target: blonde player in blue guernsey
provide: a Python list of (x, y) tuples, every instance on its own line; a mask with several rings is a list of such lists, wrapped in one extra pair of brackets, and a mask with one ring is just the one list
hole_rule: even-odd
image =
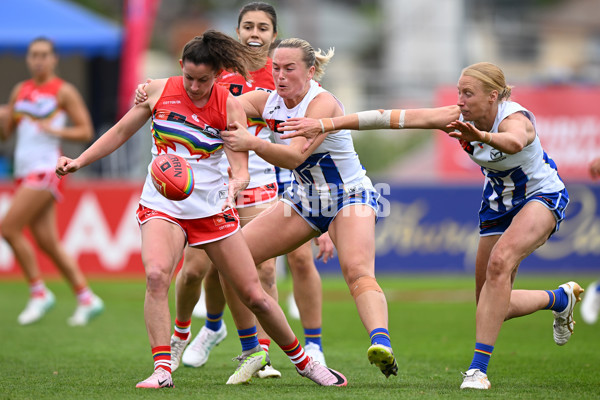
[[(193, 169), (195, 186), (190, 196), (182, 201), (171, 201), (161, 196), (152, 184), (150, 174), (146, 178), (137, 214), (142, 240), (142, 259), (146, 272), (146, 290), (144, 313), (154, 364), (154, 371), (151, 376), (137, 384), (137, 388), (161, 388), (174, 386), (171, 374), (171, 320), (168, 301), (168, 292), (173, 275), (187, 245), (204, 249), (232, 290), (226, 293), (249, 307), (261, 323), (264, 329), (282, 349), (296, 348), (295, 354), (289, 354), (299, 374), (325, 386), (345, 386), (347, 382), (342, 374), (313, 362), (304, 352), (276, 301), (263, 290), (249, 249), (240, 231), (239, 217), (233, 206), (236, 196), (247, 186), (249, 178), (246, 152), (239, 152), (224, 148), (220, 133), (231, 123), (246, 124), (246, 116), (240, 104), (225, 88), (215, 84), (220, 73), (224, 70), (235, 71), (246, 77), (254, 54), (247, 48), (223, 33), (211, 30), (185, 44), (180, 62), (182, 76), (156, 80), (147, 85), (148, 101), (134, 106), (122, 119), (76, 159), (61, 157), (56, 164), (56, 173), (62, 176), (75, 171), (111, 153), (124, 143), (152, 117), (152, 158), (162, 153), (173, 153), (185, 158)], [(227, 157), (230, 165), (228, 186), (220, 171), (219, 162), (223, 156)], [(266, 351), (257, 351), (262, 356), (251, 359), (260, 368), (270, 363)], [(251, 335), (255, 325), (254, 320), (245, 325), (236, 321), (238, 330)]]
[(481, 207), (479, 211), (480, 227), (480, 239), (476, 259), (476, 339), (474, 356), (461, 385), (461, 389), (489, 389), (491, 385), (487, 375), (487, 367), (503, 321), (546, 309), (553, 310), (553, 336), (556, 344), (565, 345), (574, 329), (573, 311), (583, 289), (574, 281), (561, 284), (557, 290), (511, 290), (521, 261), (543, 244), (558, 230), (569, 201), (568, 193), (558, 174), (556, 164), (542, 149), (533, 114), (517, 103), (510, 101), (511, 87), (507, 85), (502, 70), (493, 64), (484, 62), (471, 65), (463, 70), (458, 83), (458, 105), (429, 109), (399, 110), (370, 110), (335, 118), (319, 119), (293, 119), (283, 124), (281, 129), (288, 132), (284, 137), (305, 136), (308, 140), (305, 148), (325, 133), (343, 129), (367, 130), (372, 129), (398, 129), (409, 128), (440, 129), (457, 139), (473, 161), (480, 165), (485, 178)]
[[(262, 117), (274, 133), (275, 143), (261, 140), (250, 134), (244, 126), (238, 123), (231, 125), (228, 131), (221, 133), (227, 147), (237, 151), (251, 150), (273, 165), (293, 170), (294, 182), (277, 205), (245, 226), (243, 231), (256, 263), (285, 253), (328, 231), (337, 250), (342, 272), (357, 308), (359, 316), (370, 338), (370, 346), (367, 351), (368, 360), (377, 366), (386, 377), (397, 374), (397, 363), (392, 350), (388, 328), (387, 302), (384, 294), (375, 277), (375, 225), (379, 204), (379, 197), (358, 158), (349, 131), (343, 131), (338, 136), (324, 137), (311, 144), (308, 152), (301, 153), (306, 141), (303, 137), (285, 141), (280, 138), (279, 124), (289, 118), (307, 116), (318, 118), (341, 116), (344, 112), (343, 105), (316, 82), (324, 75), (325, 67), (333, 55), (333, 49), (326, 54), (314, 50), (308, 42), (300, 39), (285, 39), (276, 48), (273, 55), (273, 76), (277, 91), (270, 93), (254, 91), (238, 97), (249, 117)], [(253, 318), (240, 302), (229, 304), (234, 319), (247, 321)], [(278, 235), (272, 235), (275, 228)]]
[(25, 60), (32, 78), (16, 85), (13, 90), (7, 108), (4, 124), (0, 123), (0, 137), (4, 139), (14, 133), (16, 137), (14, 160), (14, 170), (17, 186), (11, 205), (3, 218), (1, 228), (2, 236), (10, 246), (29, 284), (30, 297), (26, 307), (18, 317), (19, 324), (28, 325), (39, 321), (54, 305), (55, 297), (45, 284), (32, 246), (24, 233), (25, 228), (29, 228), (37, 246), (47, 255), (69, 283), (77, 298), (78, 305), (74, 313), (68, 320), (69, 324), (75, 326), (85, 325), (103, 310), (103, 302), (89, 287), (85, 277), (77, 263), (62, 247), (56, 225), (56, 203), (62, 199), (62, 183), (54, 173), (55, 161), (61, 154), (61, 140), (88, 142), (93, 138), (93, 128), (89, 113), (81, 96), (75, 87), (59, 78), (55, 71), (58, 60), (52, 41), (45, 38), (37, 38), (30, 43)]

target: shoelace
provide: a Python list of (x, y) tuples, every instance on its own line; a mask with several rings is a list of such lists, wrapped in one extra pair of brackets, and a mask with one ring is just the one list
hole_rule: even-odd
[(239, 362), (235, 372), (237, 373), (241, 368), (245, 362), (249, 359), (249, 355), (247, 356), (241, 355), (236, 357), (235, 357), (231, 360), (233, 361), (237, 361)]
[(192, 345), (192, 349), (196, 351), (199, 351), (207, 344), (208, 340), (208, 336), (204, 333), (206, 332), (202, 332), (202, 333)]

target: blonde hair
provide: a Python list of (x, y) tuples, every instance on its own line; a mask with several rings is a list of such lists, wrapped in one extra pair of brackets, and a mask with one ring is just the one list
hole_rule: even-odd
[(488, 62), (482, 62), (473, 64), (463, 69), (461, 76), (470, 76), (482, 82), (484, 89), (490, 92), (494, 90), (498, 91), (498, 102), (509, 100), (511, 95), (512, 86), (507, 85), (503, 71), (497, 66)]
[(315, 50), (307, 41), (297, 38), (290, 38), (281, 41), (277, 46), (277, 48), (297, 48), (301, 50), (303, 55), (302, 59), (308, 68), (315, 66), (314, 79), (318, 81), (324, 76), (326, 66), (334, 55), (334, 48), (330, 48), (327, 53), (323, 53), (321, 49)]

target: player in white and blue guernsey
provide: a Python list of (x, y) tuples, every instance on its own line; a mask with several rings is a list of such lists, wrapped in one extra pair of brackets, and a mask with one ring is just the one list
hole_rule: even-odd
[[(273, 75), (277, 91), (270, 94), (253, 91), (239, 97), (248, 117), (262, 117), (274, 133), (276, 143), (270, 143), (250, 135), (243, 126), (236, 124), (221, 134), (227, 146), (234, 150), (251, 150), (273, 165), (293, 170), (294, 181), (274, 208), (262, 214), (243, 228), (243, 233), (256, 262), (286, 253), (324, 232), (328, 232), (337, 249), (342, 271), (356, 304), (361, 319), (372, 341), (367, 353), (370, 362), (376, 364), (386, 376), (397, 373), (397, 365), (391, 346), (388, 328), (386, 299), (375, 278), (374, 258), (375, 252), (374, 230), (377, 215), (379, 194), (375, 191), (354, 149), (350, 132), (346, 130), (314, 143), (306, 154), (301, 151), (307, 141), (303, 137), (291, 140), (280, 138), (279, 124), (292, 117), (335, 117), (344, 113), (342, 104), (316, 82), (323, 74), (325, 65), (332, 56), (333, 51), (323, 54), (314, 50), (306, 41), (299, 39), (286, 39), (280, 43), (273, 55)], [(239, 307), (230, 307), (233, 314)], [(237, 319), (245, 316), (233, 315)]]
[(393, 129), (412, 128), (441, 129), (458, 139), (473, 161), (480, 165), (485, 178), (480, 215), (480, 238), (476, 261), (476, 274), (477, 322), (475, 351), (472, 363), (465, 374), (461, 388), (488, 389), (492, 386), (487, 377), (487, 366), (503, 321), (530, 314), (541, 309), (551, 309), (554, 313), (553, 333), (555, 342), (563, 346), (569, 339), (573, 330), (573, 309), (583, 289), (573, 281), (561, 285), (555, 290), (512, 290), (512, 285), (521, 261), (544, 243), (559, 227), (569, 200), (568, 194), (558, 174), (556, 165), (541, 147), (533, 114), (517, 103), (509, 101), (511, 90), (506, 84), (503, 72), (495, 65), (488, 63), (478, 63), (464, 69), (458, 83), (458, 105), (431, 109), (397, 110), (371, 110), (341, 117), (316, 120), (290, 120), (279, 128), (287, 132), (286, 138), (301, 136), (308, 138), (308, 145), (324, 133), (338, 129)]

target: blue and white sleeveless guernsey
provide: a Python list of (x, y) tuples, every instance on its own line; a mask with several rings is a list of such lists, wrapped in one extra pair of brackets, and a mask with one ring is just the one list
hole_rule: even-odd
[[(293, 170), (294, 183), (284, 192), (282, 200), (289, 204), (317, 231), (326, 232), (330, 223), (341, 209), (352, 204), (365, 204), (374, 209), (377, 215), (379, 194), (375, 191), (371, 182), (355, 151), (349, 130), (343, 130), (335, 134), (328, 135), (325, 139), (303, 163)], [(287, 108), (283, 99), (275, 92), (271, 93), (266, 103), (262, 117), (274, 133), (274, 142), (280, 144), (289, 144), (290, 139), (281, 139), (281, 133), (278, 129), (278, 124), (292, 117), (304, 117), (310, 103), (319, 93), (328, 92), (315, 81), (311, 81), (309, 90), (300, 103), (291, 109)], [(338, 104), (344, 109), (338, 99)]]
[[(516, 102), (504, 101), (498, 105), (498, 109), (491, 133), (497, 133), (499, 124), (507, 117), (513, 113), (520, 112), (530, 120), (536, 132), (534, 141), (515, 154), (505, 154), (489, 145), (482, 142), (472, 142), (460, 141), (463, 148), (480, 167), (485, 177), (481, 208), (479, 212), (481, 234), (500, 234), (507, 228), (515, 214), (529, 201), (539, 201), (552, 211), (557, 221), (556, 231), (564, 216), (564, 212), (569, 200), (565, 185), (558, 174), (555, 162), (546, 154), (541, 145), (536, 126), (535, 116), (529, 111)], [(509, 217), (508, 221), (501, 222), (505, 217)], [(463, 121), (462, 114), (459, 119)]]

